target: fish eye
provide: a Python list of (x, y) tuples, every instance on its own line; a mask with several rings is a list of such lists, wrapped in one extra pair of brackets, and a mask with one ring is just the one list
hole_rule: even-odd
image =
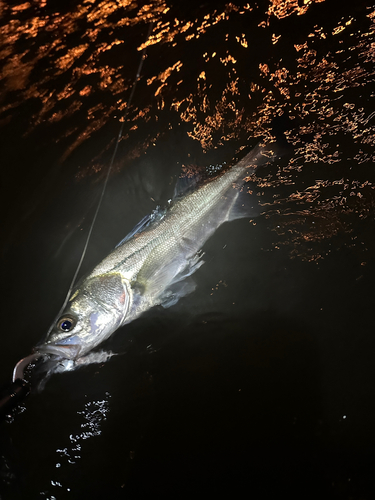
[(60, 319), (57, 324), (57, 328), (62, 331), (64, 332), (68, 332), (72, 330), (74, 327), (76, 323), (75, 319), (69, 316), (65, 316), (61, 318)]

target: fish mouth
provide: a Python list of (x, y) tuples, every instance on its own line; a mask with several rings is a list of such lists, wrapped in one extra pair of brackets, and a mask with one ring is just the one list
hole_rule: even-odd
[(79, 357), (79, 353), (81, 349), (81, 345), (69, 345), (49, 344), (45, 344), (37, 347), (37, 351), (43, 354), (50, 354), (68, 359), (74, 360)]

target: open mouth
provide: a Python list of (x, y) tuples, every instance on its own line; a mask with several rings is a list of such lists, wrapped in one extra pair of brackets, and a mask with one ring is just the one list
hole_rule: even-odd
[(49, 344), (45, 344), (37, 347), (39, 353), (46, 354), (51, 354), (65, 358), (75, 360), (79, 355), (80, 345), (69, 345)]

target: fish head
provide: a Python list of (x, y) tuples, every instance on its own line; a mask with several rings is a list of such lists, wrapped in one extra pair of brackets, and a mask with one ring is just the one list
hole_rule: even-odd
[(73, 292), (68, 302), (67, 306), (52, 327), (45, 341), (40, 345), (36, 346), (36, 350), (41, 353), (51, 354), (74, 360), (84, 355), (106, 339), (121, 325), (126, 315), (129, 305), (129, 298), (128, 287), (119, 273), (101, 275), (86, 279)]

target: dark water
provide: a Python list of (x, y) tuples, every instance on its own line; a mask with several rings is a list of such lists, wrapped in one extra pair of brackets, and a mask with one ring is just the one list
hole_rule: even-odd
[(298, 1), (220, 2), (42, 1), (1, 3), (0, 54), (1, 63), (0, 124), (2, 230), (1, 381), (8, 382), (14, 365), (44, 336), (63, 301), (80, 256), (110, 160), (151, 22), (152, 31), (142, 72), (125, 119), (124, 131), (97, 223), (81, 273), (89, 271), (147, 213), (170, 198), (180, 169), (199, 169), (232, 161), (243, 147), (271, 137), (275, 116), (295, 151), (258, 173), (254, 185), (263, 214), (251, 221), (244, 219), (222, 226), (204, 247), (206, 264), (196, 273), (197, 291), (166, 311), (156, 308), (117, 332), (104, 346), (120, 354), (106, 363), (52, 376), (43, 392), (30, 395), (12, 423), (1, 423), (1, 499), (130, 498), (198, 498), (222, 494), (236, 498), (321, 498), (365, 500), (375, 498), (374, 365), (375, 340), (373, 329), (375, 259), (374, 254), (374, 113), (375, 9), (371, 2)]

